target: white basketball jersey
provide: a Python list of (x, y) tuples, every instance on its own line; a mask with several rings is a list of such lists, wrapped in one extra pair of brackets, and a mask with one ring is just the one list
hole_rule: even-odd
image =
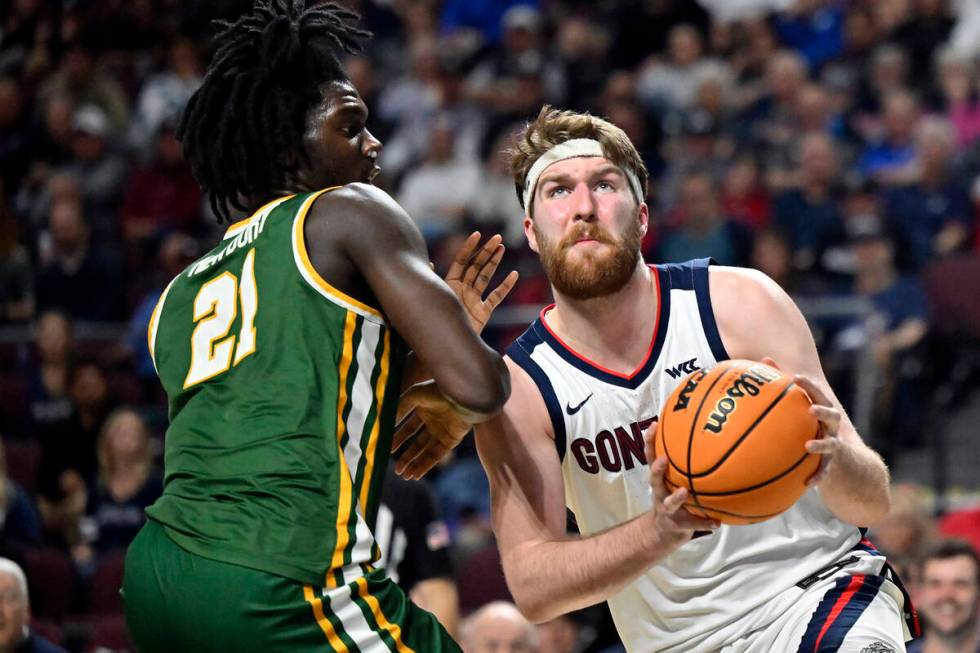
[[(590, 362), (567, 346), (547, 327), (547, 309), (509, 349), (507, 354), (531, 376), (540, 391), (549, 412), (562, 465), (567, 507), (572, 511), (583, 536), (595, 534), (637, 517), (652, 506), (648, 467), (644, 452), (644, 430), (654, 421), (667, 397), (687, 374), (728, 358), (715, 324), (708, 291), (708, 259), (679, 264), (651, 266), (658, 299), (659, 313), (650, 316), (649, 328), (635, 337), (651, 339), (647, 358), (630, 376), (620, 375)], [(852, 551), (862, 557), (875, 555), (863, 543), (860, 530), (839, 520), (830, 513), (815, 490), (810, 490), (790, 509), (776, 518), (750, 526), (723, 526), (708, 535), (694, 538), (608, 600), (620, 636), (630, 653), (714, 651), (774, 621), (804, 590), (795, 584)], [(875, 556), (879, 570), (885, 559)]]

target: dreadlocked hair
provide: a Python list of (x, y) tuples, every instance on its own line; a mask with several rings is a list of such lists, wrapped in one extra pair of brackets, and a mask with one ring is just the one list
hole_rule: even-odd
[(176, 136), (182, 141), (184, 155), (201, 187), (210, 194), (210, 204), (220, 222), (231, 221), (229, 206), (245, 211), (243, 198), (283, 188), (306, 156), (302, 141), (308, 112), (321, 101), (322, 84), (349, 79), (339, 62), (344, 53), (355, 54), (361, 50), (360, 41), (372, 34), (353, 25), (359, 15), (334, 3), (307, 6), (308, 0), (256, 0), (252, 12), (233, 21), (213, 21), (218, 30), (214, 41), (216, 49), (201, 87), (192, 95), (181, 117)]

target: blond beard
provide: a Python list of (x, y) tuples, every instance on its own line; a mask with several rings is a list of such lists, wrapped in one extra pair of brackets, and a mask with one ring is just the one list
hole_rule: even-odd
[[(593, 224), (587, 224), (567, 235), (558, 242), (550, 241), (534, 226), (541, 262), (549, 281), (558, 293), (575, 300), (584, 300), (609, 295), (622, 289), (630, 279), (640, 259), (640, 246), (642, 238), (642, 230), (639, 221), (633, 221), (621, 239), (615, 239)], [(612, 248), (600, 253), (583, 253), (576, 262), (569, 262), (569, 251), (582, 237), (591, 238)]]

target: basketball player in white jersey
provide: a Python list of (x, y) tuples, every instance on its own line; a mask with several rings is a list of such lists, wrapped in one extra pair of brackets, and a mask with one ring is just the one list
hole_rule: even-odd
[[(889, 507), (888, 472), (880, 457), (863, 443), (825, 380), (811, 334), (794, 302), (768, 277), (748, 269), (708, 267), (708, 261), (649, 266), (641, 260), (640, 241), (647, 228), (646, 171), (637, 152), (621, 129), (591, 115), (544, 109), (522, 135), (512, 155), (513, 173), (526, 214), (523, 225), (531, 248), (539, 254), (556, 299), (507, 351), (514, 392), (500, 415), (477, 427), (477, 444), (491, 483), (493, 524), (508, 584), (519, 609), (535, 623), (606, 600), (629, 653), (724, 651), (728, 653), (830, 652), (881, 653), (901, 651), (915, 626), (906, 595), (862, 530), (885, 515)], [(696, 518), (684, 509), (685, 489), (667, 495), (662, 483), (666, 459), (650, 460), (657, 416), (666, 397), (688, 373), (733, 358), (765, 360), (792, 374), (813, 400), (812, 412), (822, 424), (823, 438), (806, 443), (809, 451), (824, 455), (823, 470), (805, 495), (784, 514), (751, 526), (725, 526)], [(399, 442), (419, 427), (444, 440), (462, 436), (447, 408), (431, 398), (419, 403), (396, 437)], [(582, 536), (566, 536), (566, 506), (573, 513)], [(404, 470), (418, 451), (410, 448), (395, 471)]]

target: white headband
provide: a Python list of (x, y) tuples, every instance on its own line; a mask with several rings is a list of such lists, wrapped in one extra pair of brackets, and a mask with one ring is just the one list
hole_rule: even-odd
[[(536, 187), (539, 176), (550, 166), (556, 162), (571, 158), (582, 157), (605, 157), (601, 143), (595, 139), (577, 138), (565, 141), (552, 147), (537, 159), (526, 176), (523, 197), (525, 210), (530, 214), (530, 206)], [(634, 173), (625, 169), (621, 169), (625, 176), (638, 203), (642, 203), (645, 198), (638, 178)]]

